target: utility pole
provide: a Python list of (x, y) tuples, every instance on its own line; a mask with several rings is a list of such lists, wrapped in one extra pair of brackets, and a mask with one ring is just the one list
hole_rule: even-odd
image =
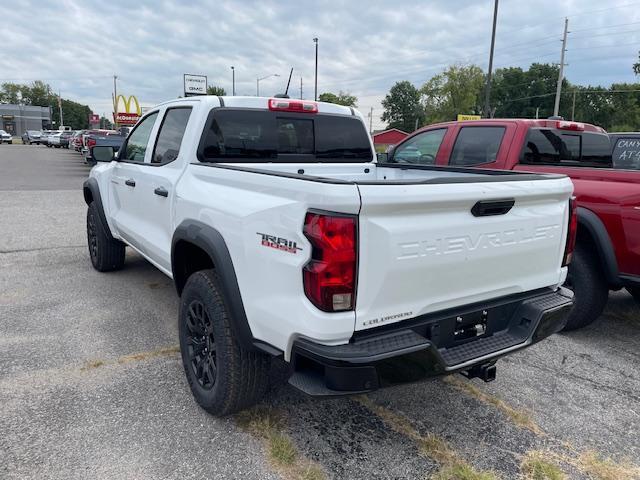
[(64, 125), (63, 121), (63, 117), (62, 104), (61, 93), (59, 89), (58, 101), (59, 107), (59, 108), (60, 121), (59, 128), (63, 125)]
[(574, 88), (573, 93), (572, 109), (571, 120), (574, 121), (575, 111), (576, 94), (576, 90)]
[(300, 98), (302, 101), (303, 97), (303, 79), (304, 78), (300, 77)]
[(495, 42), (496, 27), (497, 21), (498, 4), (498, 0), (495, 0), (494, 5), (493, 25), (492, 30), (492, 35), (490, 53), (485, 94), (484, 116), (488, 118), (492, 116), (490, 112), (490, 98), (491, 84), (493, 61)]
[(318, 97), (317, 92), (318, 70), (318, 38), (314, 36), (313, 40), (315, 44), (315, 82), (314, 95), (314, 99), (316, 102)]
[(373, 107), (370, 107), (369, 117), (370, 135), (373, 135), (372, 121), (373, 115)]
[(561, 92), (563, 78), (564, 58), (565, 54), (567, 37), (568, 29), (568, 18), (565, 18), (564, 31), (563, 35), (561, 55), (560, 60), (558, 81), (553, 114), (555, 116), (559, 116), (559, 108)]
[(231, 66), (232, 74), (232, 96), (235, 96), (235, 67), (233, 66)]
[(117, 81), (117, 77), (115, 74), (113, 77), (113, 83), (114, 81), (113, 88), (113, 114), (114, 126), (117, 126), (117, 120), (116, 120), (118, 112), (117, 110), (118, 108), (117, 85), (116, 83)]

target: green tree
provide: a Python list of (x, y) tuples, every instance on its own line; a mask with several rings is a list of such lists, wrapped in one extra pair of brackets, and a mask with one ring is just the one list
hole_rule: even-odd
[(24, 87), (23, 94), (25, 98), (25, 104), (37, 106), (49, 106), (54, 99), (49, 85), (39, 80), (35, 80), (31, 85)]
[(0, 92), (0, 103), (15, 104), (23, 104), (23, 91), (26, 86), (14, 83), (7, 82), (2, 84)]
[(471, 114), (480, 113), (483, 88), (485, 77), (481, 68), (475, 65), (464, 66), (460, 65), (455, 65), (447, 68), (444, 72), (433, 77), (424, 84), (421, 90), (424, 100), (426, 118), (428, 123), (451, 120), (455, 120), (457, 114)]
[(112, 123), (107, 117), (101, 116), (100, 119), (100, 123), (99, 125), (100, 129), (113, 129), (113, 125)]
[(340, 91), (337, 95), (330, 92), (320, 93), (318, 100), (324, 102), (332, 103), (345, 106), (352, 107), (357, 107), (357, 97), (350, 94), (346, 92)]
[(226, 92), (224, 88), (222, 87), (212, 85), (207, 87), (207, 95), (226, 96)]
[[(533, 63), (528, 70), (512, 67), (497, 70), (492, 81), (491, 104), (495, 117), (506, 118), (535, 118), (537, 112), (539, 118), (546, 118), (554, 114), (553, 113), (558, 75), (558, 69), (557, 65)], [(572, 100), (570, 96), (562, 94), (559, 113), (567, 118), (571, 115)], [(565, 93), (571, 91), (572, 87), (568, 80), (564, 78), (562, 89)]]
[(397, 128), (407, 132), (411, 132), (424, 121), (424, 109), (420, 101), (420, 91), (408, 81), (404, 80), (396, 83), (382, 101), (384, 111), (381, 117), (382, 121), (388, 122), (388, 128)]

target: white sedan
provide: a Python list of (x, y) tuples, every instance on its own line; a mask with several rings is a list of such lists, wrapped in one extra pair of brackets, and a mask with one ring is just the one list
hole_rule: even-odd
[(3, 130), (0, 130), (0, 144), (3, 143), (5, 143), (12, 144), (13, 140), (13, 139), (12, 135)]

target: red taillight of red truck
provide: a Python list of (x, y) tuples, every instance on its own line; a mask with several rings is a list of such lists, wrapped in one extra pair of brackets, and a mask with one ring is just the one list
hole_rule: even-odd
[(353, 310), (355, 306), (355, 295), (357, 267), (357, 217), (352, 215), (332, 214), (309, 212), (306, 216), (303, 232), (312, 246), (311, 260), (303, 267), (303, 276), (304, 290), (307, 297), (316, 307), (323, 311), (330, 312)]

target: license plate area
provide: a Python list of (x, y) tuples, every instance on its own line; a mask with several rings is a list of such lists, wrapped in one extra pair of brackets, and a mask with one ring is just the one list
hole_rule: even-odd
[(454, 315), (425, 324), (426, 330), (422, 333), (438, 348), (448, 348), (452, 347), (497, 334), (515, 326), (512, 322), (518, 320), (513, 316), (520, 302), (512, 304), (506, 304), (492, 307), (460, 312)]

